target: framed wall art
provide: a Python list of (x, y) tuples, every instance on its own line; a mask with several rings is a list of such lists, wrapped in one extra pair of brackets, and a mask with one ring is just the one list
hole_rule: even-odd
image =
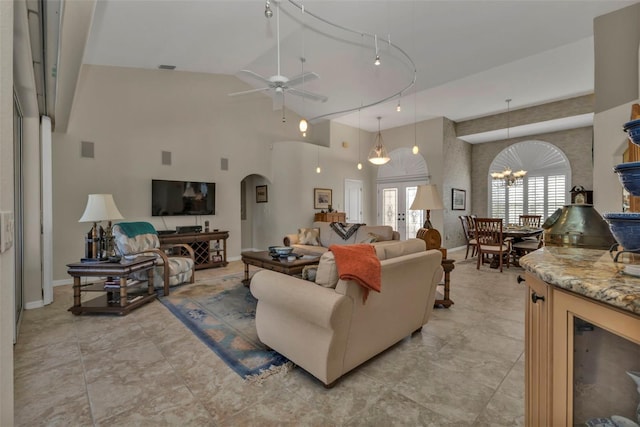
[(330, 205), (332, 205), (332, 189), (314, 188), (314, 209), (328, 209)]
[(466, 210), (466, 190), (452, 188), (452, 210)]
[(268, 202), (268, 194), (267, 185), (258, 185), (260, 186), (256, 186), (256, 203), (264, 203)]

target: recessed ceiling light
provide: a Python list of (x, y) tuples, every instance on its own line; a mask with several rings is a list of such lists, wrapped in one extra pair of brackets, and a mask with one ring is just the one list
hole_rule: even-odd
[(177, 67), (174, 65), (172, 65), (162, 64), (158, 66), (159, 69), (166, 70), (173, 70)]

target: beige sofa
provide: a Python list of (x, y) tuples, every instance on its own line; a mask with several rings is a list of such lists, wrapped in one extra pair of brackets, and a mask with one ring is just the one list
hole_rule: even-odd
[[(376, 252), (381, 261), (382, 280), (381, 293), (371, 292), (363, 304), (363, 288), (355, 282), (338, 279), (334, 288), (272, 271), (261, 270), (254, 275), (251, 282), (251, 292), (258, 300), (256, 314), (256, 325), (258, 336), (261, 341), (316, 377), (327, 386), (331, 386), (338, 378), (404, 338), (419, 330), (426, 324), (433, 309), (437, 284), (442, 277), (441, 252), (437, 250), (425, 251), (425, 243), (420, 239), (411, 239), (407, 241), (387, 242), (376, 246)], [(332, 252), (322, 255), (316, 281), (326, 281), (324, 270), (331, 271)]]
[(358, 243), (371, 243), (373, 239), (376, 242), (396, 240), (400, 240), (400, 234), (389, 226), (370, 226), (364, 225), (359, 227), (357, 231), (352, 236), (345, 240), (332, 229), (329, 222), (314, 222), (312, 228), (318, 230), (318, 245), (302, 244), (299, 233), (286, 235), (283, 240), (284, 246), (292, 246), (296, 252), (308, 254), (321, 254), (327, 251), (329, 246), (334, 244), (338, 245), (342, 245)]

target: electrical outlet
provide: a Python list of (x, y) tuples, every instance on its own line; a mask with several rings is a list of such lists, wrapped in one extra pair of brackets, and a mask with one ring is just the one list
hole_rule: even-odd
[(14, 226), (14, 219), (13, 212), (5, 211), (0, 213), (0, 252), (4, 252), (11, 248), (13, 244)]

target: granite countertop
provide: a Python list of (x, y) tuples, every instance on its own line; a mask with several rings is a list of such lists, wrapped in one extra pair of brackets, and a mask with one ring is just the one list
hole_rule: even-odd
[[(629, 275), (623, 272), (625, 264), (621, 262), (614, 263), (611, 254), (604, 250), (556, 247), (546, 247), (530, 253), (520, 259), (520, 265), (526, 270), (534, 274), (544, 281), (558, 287), (619, 308), (633, 313), (640, 314), (640, 277)], [(640, 265), (640, 258), (632, 262)], [(627, 263), (631, 255), (625, 254)]]

